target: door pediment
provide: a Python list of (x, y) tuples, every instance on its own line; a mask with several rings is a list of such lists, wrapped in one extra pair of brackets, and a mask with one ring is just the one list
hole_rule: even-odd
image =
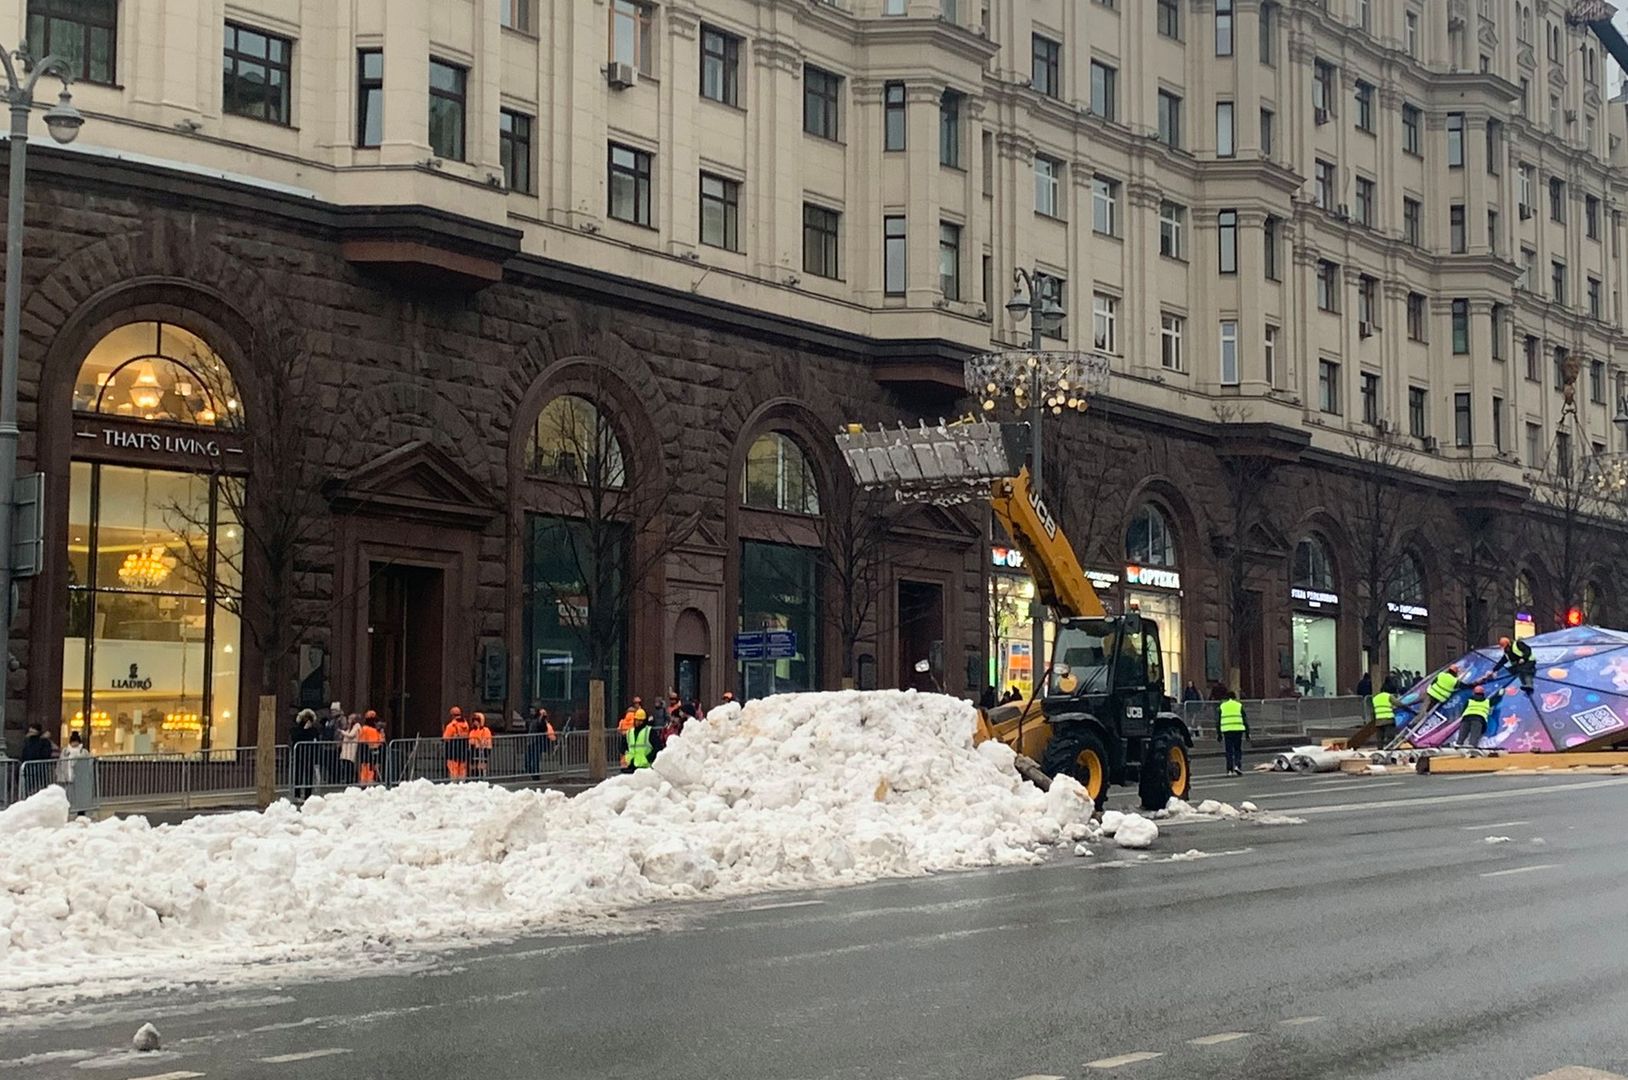
[(354, 469), (333, 476), (324, 487), (334, 512), (428, 522), (472, 529), (483, 529), (500, 511), (489, 490), (441, 449), (421, 440), (404, 444)]

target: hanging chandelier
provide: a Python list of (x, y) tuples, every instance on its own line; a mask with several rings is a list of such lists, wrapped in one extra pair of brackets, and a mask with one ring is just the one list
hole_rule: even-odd
[(1057, 415), (1066, 410), (1084, 412), (1091, 395), (1105, 391), (1112, 371), (1107, 354), (1070, 351), (1003, 350), (974, 356), (966, 362), (965, 375), (968, 392), (978, 397), (985, 412), (993, 412), (1001, 398), (1009, 397), (1019, 410), (1040, 406)]
[(174, 560), (169, 556), (166, 548), (160, 544), (130, 552), (125, 558), (118, 571), (119, 578), (126, 585), (133, 588), (155, 588), (164, 583), (170, 575)]

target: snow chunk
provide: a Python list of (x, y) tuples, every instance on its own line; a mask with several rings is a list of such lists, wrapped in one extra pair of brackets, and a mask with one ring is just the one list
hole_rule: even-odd
[(1093, 856), (1093, 851), (1086, 845), (1082, 843), (1076, 845), (1073, 851), (1074, 855), (1078, 857), (1088, 857)]
[(1250, 814), (1256, 813), (1259, 808), (1254, 802), (1246, 801), (1241, 804), (1240, 809), (1243, 813)]
[(1110, 810), (1104, 812), (1099, 823), (1100, 832), (1103, 836), (1114, 837), (1127, 815), (1119, 811)]
[(1158, 826), (1153, 821), (1134, 813), (1125, 816), (1118, 826), (1115, 835), (1115, 842), (1122, 848), (1149, 848), (1159, 835)]
[(1190, 849), (1187, 851), (1171, 855), (1167, 861), (1173, 862), (1192, 861), (1208, 857), (1205, 853), (1197, 849)]
[(160, 1049), (161, 1039), (158, 1029), (149, 1022), (142, 1025), (135, 1034), (132, 1041), (133, 1048), (139, 1052), (150, 1052)]
[(1196, 812), (1203, 815), (1215, 815), (1219, 813), (1222, 804), (1218, 801), (1213, 799), (1207, 799), (1202, 801), (1196, 808)]
[(1508, 836), (1489, 836), (1484, 838), (1484, 843), (1490, 845), (1502, 844), (1512, 842), (1512, 838)]
[(1177, 797), (1173, 796), (1169, 800), (1165, 808), (1169, 814), (1174, 815), (1190, 814), (1194, 812), (1194, 807), (1189, 803)]
[(8, 833), (25, 829), (42, 829), (59, 828), (67, 824), (69, 817), (69, 802), (65, 788), (51, 784), (28, 798), (0, 812), (0, 833)]

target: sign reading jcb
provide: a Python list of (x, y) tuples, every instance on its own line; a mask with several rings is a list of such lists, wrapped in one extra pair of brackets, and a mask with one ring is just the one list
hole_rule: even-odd
[(1057, 524), (1043, 500), (1038, 490), (1031, 488), (1028, 495), (1028, 499), (1049, 539), (1055, 540), (1057, 535)]

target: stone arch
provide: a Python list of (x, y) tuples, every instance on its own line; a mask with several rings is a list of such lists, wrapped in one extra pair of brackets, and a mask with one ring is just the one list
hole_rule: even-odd
[(488, 441), (465, 413), (425, 386), (388, 380), (356, 391), (350, 399), (349, 411), (354, 418), (354, 438), (347, 444), (336, 444), (327, 448), (324, 464), (331, 471), (416, 440), (422, 440), (446, 452), (492, 492), (504, 490)]
[(756, 370), (738, 386), (720, 412), (717, 429), (729, 442), (723, 475), (709, 478), (723, 489), (726, 506), (737, 502), (734, 486), (750, 445), (747, 435), (754, 435), (767, 422), (782, 422), (783, 429), (796, 437), (819, 475), (822, 500), (833, 496), (833, 489), (839, 489), (845, 473), (837, 468), (833, 437), (849, 419), (840, 416), (829, 393), (822, 393), (801, 364), (788, 367), (766, 367)]
[(574, 355), (557, 361), (539, 371), (510, 414), (512, 425), (508, 434), (506, 466), (509, 476), (518, 477), (525, 475), (524, 458), (530, 433), (545, 405), (556, 397), (569, 394), (585, 398), (602, 411), (621, 444), (629, 475), (629, 483), (658, 485), (665, 491), (672, 469), (664, 448), (667, 440), (637, 433), (662, 430), (634, 383), (623, 377), (625, 369), (593, 356)]
[(1289, 574), (1292, 585), (1294, 574), (1294, 552), (1301, 540), (1310, 537), (1320, 540), (1330, 560), (1332, 580), (1335, 586), (1333, 591), (1344, 597), (1352, 593), (1351, 580), (1353, 559), (1347, 533), (1331, 511), (1319, 506), (1303, 515), (1297, 522), (1290, 536), (1290, 559)]
[(820, 508), (828, 507), (843, 491), (846, 474), (837, 457), (831, 433), (837, 430), (820, 417), (806, 400), (778, 398), (761, 403), (733, 432), (725, 488), (727, 504), (732, 510), (740, 505), (740, 480), (750, 448), (758, 435), (773, 431), (784, 433), (802, 450), (815, 476)]
[(1143, 505), (1152, 503), (1163, 515), (1173, 531), (1178, 566), (1185, 574), (1197, 570), (1200, 550), (1198, 543), (1200, 528), (1191, 504), (1172, 480), (1163, 476), (1151, 476), (1143, 479), (1131, 492), (1126, 502), (1125, 518), (1113, 540), (1114, 546), (1113, 554), (1117, 563), (1126, 559), (1125, 534), (1131, 520)]

